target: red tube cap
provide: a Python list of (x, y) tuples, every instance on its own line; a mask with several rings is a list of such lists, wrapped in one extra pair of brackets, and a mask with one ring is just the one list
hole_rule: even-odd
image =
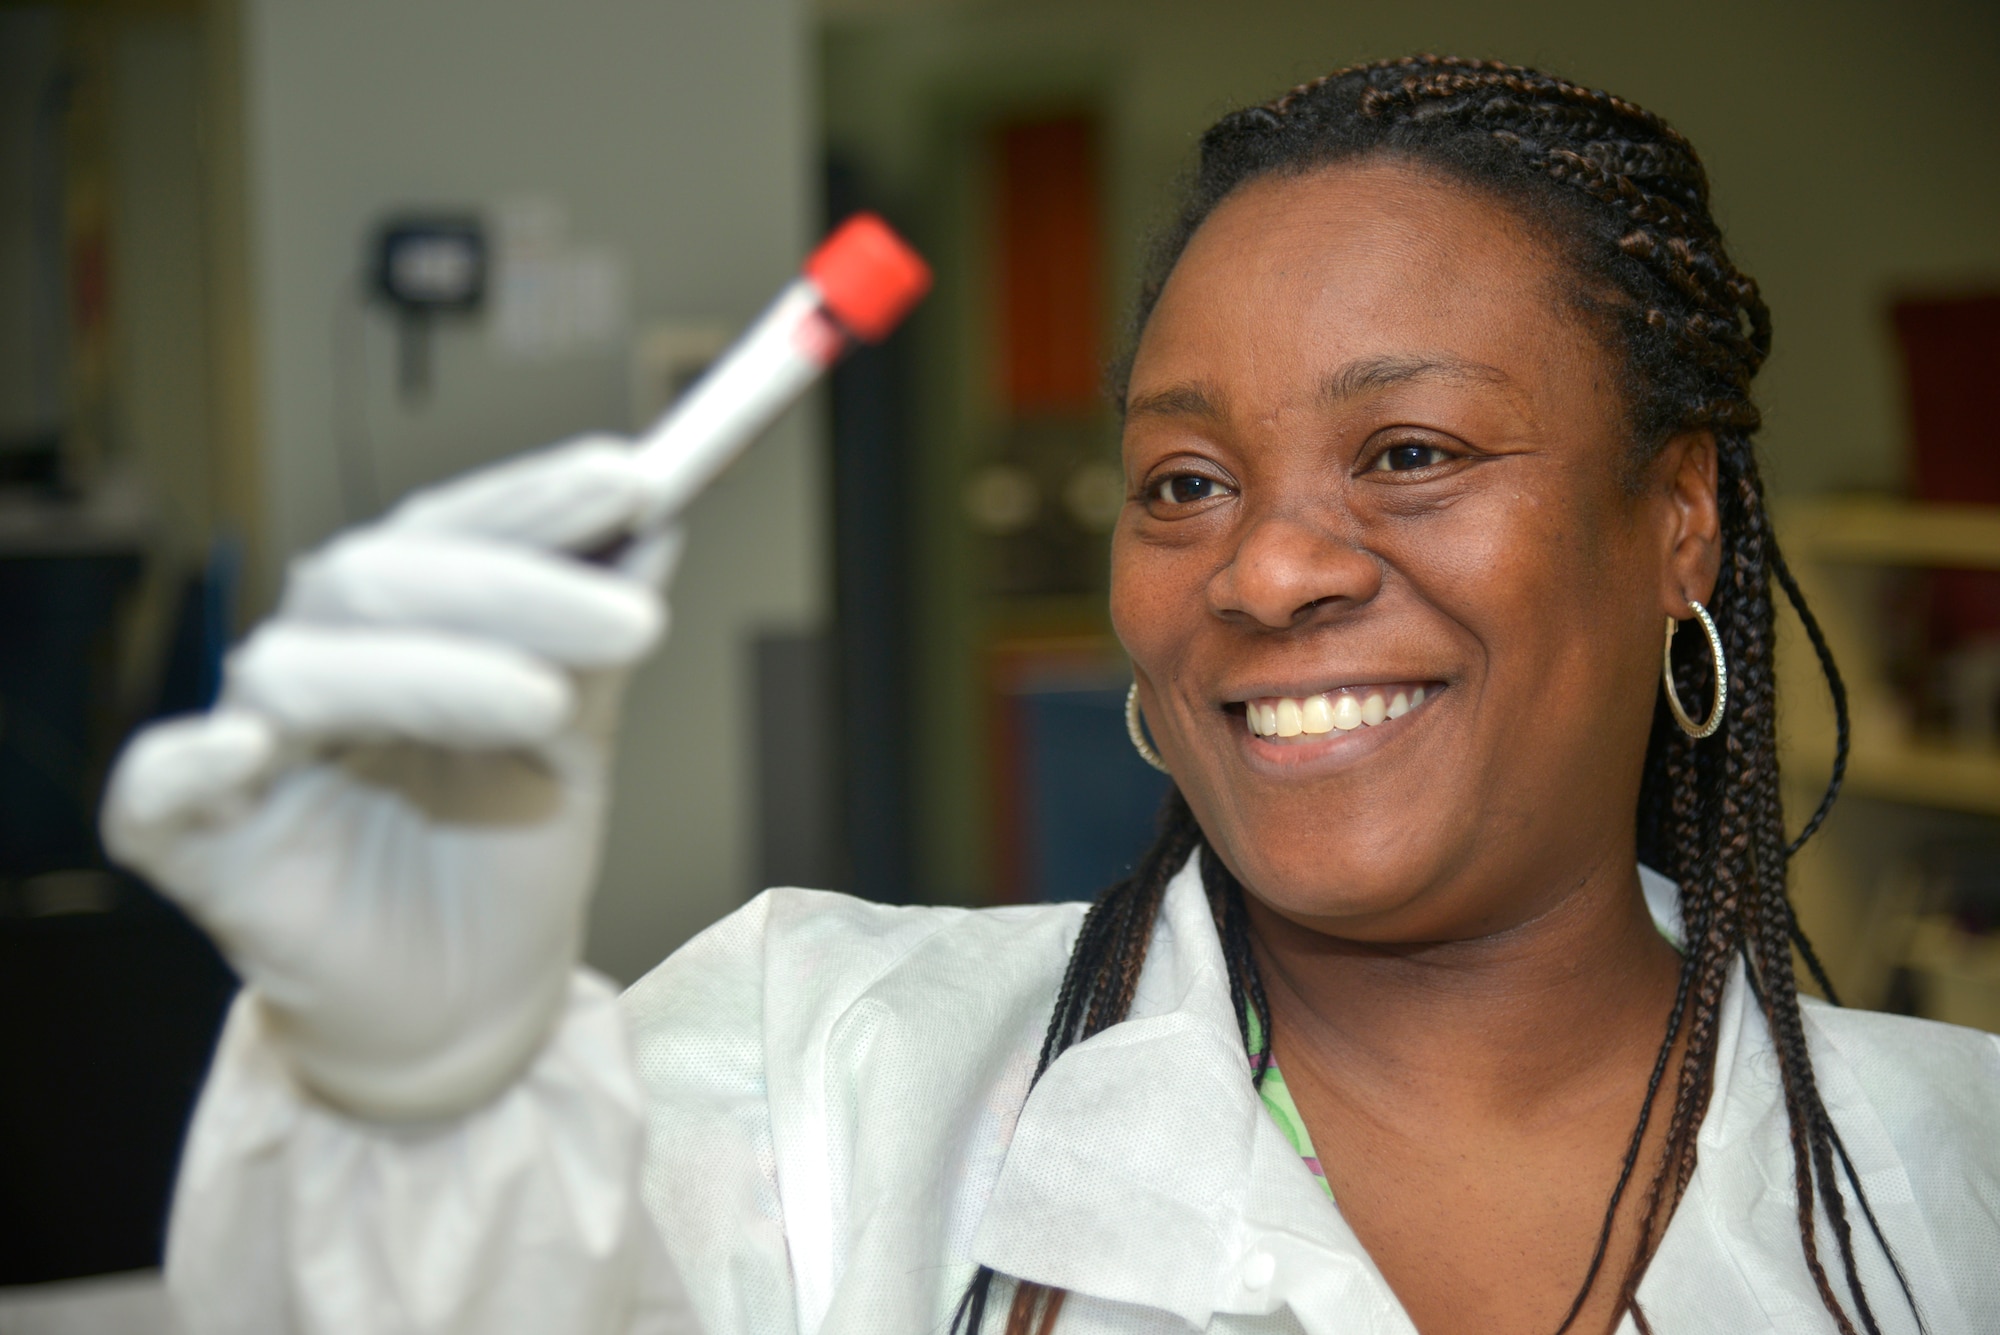
[(826, 307), (841, 325), (865, 342), (879, 342), (895, 328), (932, 285), (932, 272), (923, 258), (874, 213), (862, 212), (849, 217), (807, 259), (803, 271), (818, 287)]

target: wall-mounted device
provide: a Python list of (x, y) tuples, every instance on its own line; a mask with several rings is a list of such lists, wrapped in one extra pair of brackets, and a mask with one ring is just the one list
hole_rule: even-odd
[(482, 306), (488, 285), (488, 251), (484, 227), (474, 215), (409, 214), (390, 217), (380, 224), (374, 236), (371, 268), (373, 293), (396, 310), (399, 323), (399, 387), (406, 402), (420, 399), (428, 391), (430, 379), (430, 324), (438, 316), (472, 314)]

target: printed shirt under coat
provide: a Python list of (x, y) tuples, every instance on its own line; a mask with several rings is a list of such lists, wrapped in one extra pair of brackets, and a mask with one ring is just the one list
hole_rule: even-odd
[[(358, 1123), (302, 1098), (247, 1000), (234, 1010), (183, 1164), (170, 1247), (170, 1282), (193, 1330), (222, 1332), (619, 1332), (707, 1331), (707, 1335), (870, 1335), (942, 1332), (975, 1264), (1070, 1291), (1057, 1331), (1413, 1335), (1414, 1328), (1368, 1256), (1251, 1089), (1218, 940), (1193, 866), (1171, 884), (1130, 1019), (1063, 1054), (1028, 1098), (1029, 1077), (1083, 907), (894, 908), (812, 891), (772, 890), (703, 934), (615, 1001), (603, 981), (580, 973), (566, 1017), (533, 1067), (498, 1100), (456, 1122), (417, 1128)], [(1934, 1335), (2000, 1331), (2000, 1038), (1950, 1026), (1811, 1004), (1806, 1021), (1819, 1087)], [(1832, 1330), (1801, 1255), (1786, 1121), (1766, 1029), (1739, 974), (1725, 998), (1713, 1101), (1699, 1137), (1699, 1166), (1639, 1292), (1659, 1335)], [(1916, 1329), (1880, 1252), (1856, 1224), (1863, 1276), (1884, 1332)], [(1658, 918), (1672, 887), (1645, 873)], [(1837, 1277), (1838, 1258), (1823, 1221), (1821, 1252)]]

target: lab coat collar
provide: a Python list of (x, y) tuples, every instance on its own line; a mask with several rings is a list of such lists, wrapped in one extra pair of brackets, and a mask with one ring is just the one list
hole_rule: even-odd
[[(1226, 965), (1195, 859), (1191, 859), (1169, 885), (1129, 1019), (1064, 1052), (1031, 1091), (972, 1246), (976, 1260), (1002, 1274), (1088, 1296), (1164, 1309), (1201, 1329), (1217, 1313), (1260, 1315), (1288, 1305), (1310, 1335), (1338, 1317), (1341, 1330), (1415, 1335), (1414, 1327), (1367, 1252), (1262, 1105), (1247, 1076), (1247, 1060), (1229, 992)], [(1742, 1024), (1742, 989), (1737, 979), (1726, 997), (1714, 1100), (1723, 1101)], [(1679, 937), (1677, 890), (1670, 880), (1641, 866), (1641, 884), (1657, 926), (1673, 940)]]
[(1226, 965), (1195, 861), (1170, 882), (1130, 1018), (1068, 1050), (1046, 1072), (1027, 1101), (972, 1246), (976, 1260), (1006, 1275), (1092, 1297), (1165, 1309), (1200, 1329), (1217, 1313), (1264, 1314), (1288, 1302), (1296, 1313), (1373, 1314), (1361, 1328), (1387, 1332), (1413, 1330), (1373, 1263), (1263, 1107), (1247, 1076), (1247, 1060), (1229, 993)]

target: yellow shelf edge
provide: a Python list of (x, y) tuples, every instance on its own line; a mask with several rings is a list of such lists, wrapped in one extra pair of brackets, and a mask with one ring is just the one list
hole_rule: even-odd
[[(1913, 743), (1900, 746), (1855, 747), (1850, 753), (1845, 790), (1859, 796), (2000, 817), (2000, 752), (1963, 751), (1945, 746)], [(1803, 773), (1824, 773), (1831, 767), (1832, 747), (1795, 741), (1783, 759), (1790, 779), (1797, 780)]]
[(1774, 507), (1780, 539), (1793, 558), (1846, 563), (1866, 563), (2000, 570), (2000, 506), (1915, 503), (1883, 499), (1819, 499), (1782, 502)]

